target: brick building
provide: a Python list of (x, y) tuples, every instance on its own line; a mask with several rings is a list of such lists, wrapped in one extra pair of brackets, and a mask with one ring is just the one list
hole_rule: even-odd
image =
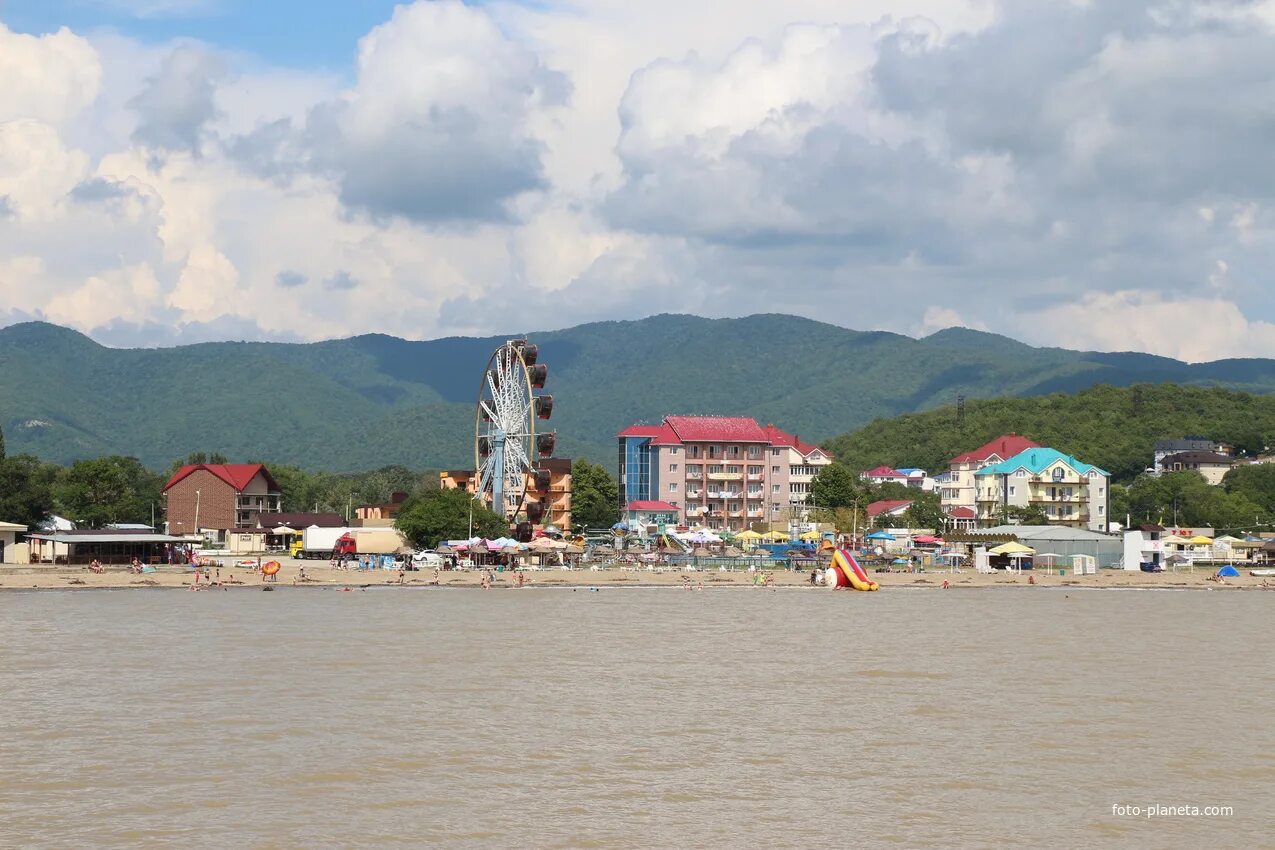
[(204, 530), (217, 531), (220, 538), (229, 529), (257, 527), (259, 514), (280, 512), (281, 494), (278, 484), (262, 464), (200, 464), (184, 466), (177, 471), (163, 488), (165, 500), (168, 533), (179, 535), (199, 533)]

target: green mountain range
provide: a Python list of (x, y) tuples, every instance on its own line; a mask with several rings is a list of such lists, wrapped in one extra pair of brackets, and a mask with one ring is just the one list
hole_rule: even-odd
[[(162, 349), (108, 349), (73, 331), (41, 322), (0, 328), (0, 419), (11, 453), (28, 452), (59, 462), (104, 454), (127, 454), (157, 469), (193, 451), (221, 452), (232, 459), (289, 462), (313, 469), (344, 471), (402, 464), (417, 468), (461, 467), (472, 462), (474, 407), (479, 380), (489, 355), (505, 337), (453, 338), (415, 342), (377, 334), (309, 344), (221, 342)], [(969, 399), (1078, 391), (1097, 384), (1176, 383), (1220, 386), (1260, 393), (1275, 392), (1275, 361), (1254, 359), (1192, 364), (1141, 354), (1105, 354), (1032, 347), (1001, 336), (961, 329), (943, 331), (921, 340), (885, 332), (861, 332), (781, 314), (713, 321), (685, 315), (662, 315), (636, 321), (595, 323), (557, 331), (528, 333), (548, 367), (560, 456), (589, 458), (612, 466), (616, 431), (637, 421), (657, 422), (667, 413), (737, 414), (773, 423), (816, 443), (878, 419), (952, 404), (960, 394)]]

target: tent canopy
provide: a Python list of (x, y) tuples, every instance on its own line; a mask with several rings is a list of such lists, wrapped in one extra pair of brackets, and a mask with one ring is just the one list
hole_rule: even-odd
[(874, 540), (896, 540), (895, 536), (883, 530), (880, 530), (867, 535), (865, 539)]
[(1213, 541), (1211, 538), (1203, 535), (1197, 535), (1191, 538), (1190, 538), (1188, 542), (1194, 545), (1211, 545)]
[(1217, 572), (1217, 575), (1221, 577), (1237, 577), (1240, 575), (1238, 571), (1235, 567), (1229, 565), (1221, 567)]
[(1034, 554), (1035, 550), (1020, 543), (1011, 541), (1000, 545), (990, 550), (989, 553), (995, 555), (1025, 555)]

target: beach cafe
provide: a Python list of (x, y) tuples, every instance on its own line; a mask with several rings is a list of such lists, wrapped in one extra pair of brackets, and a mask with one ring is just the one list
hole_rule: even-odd
[(129, 564), (135, 557), (144, 564), (166, 563), (173, 548), (188, 545), (187, 538), (162, 534), (149, 530), (132, 530), (114, 529), (96, 530), (84, 529), (28, 534), (31, 563), (87, 564), (95, 559), (104, 564)]

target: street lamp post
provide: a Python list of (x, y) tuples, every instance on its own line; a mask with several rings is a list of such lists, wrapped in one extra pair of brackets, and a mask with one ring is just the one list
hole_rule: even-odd
[(199, 533), (199, 523), (200, 501), (201, 494), (200, 490), (196, 490), (196, 503), (194, 521), (194, 529), (195, 533)]

